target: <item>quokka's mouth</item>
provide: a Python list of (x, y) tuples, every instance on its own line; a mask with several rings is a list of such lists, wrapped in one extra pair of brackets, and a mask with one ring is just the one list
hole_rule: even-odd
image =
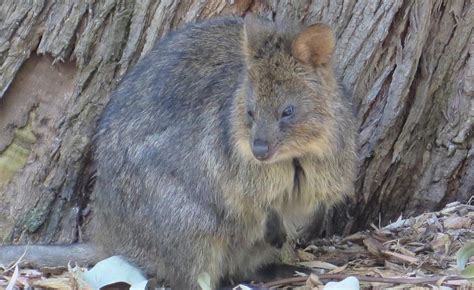
[(273, 150), (264, 156), (259, 156), (257, 157), (254, 153), (253, 155), (254, 159), (258, 162), (260, 163), (264, 163), (268, 164), (277, 161), (278, 151), (279, 150)]
[(260, 156), (253, 155), (256, 160), (260, 162), (267, 162), (271, 160), (273, 156), (274, 155)]

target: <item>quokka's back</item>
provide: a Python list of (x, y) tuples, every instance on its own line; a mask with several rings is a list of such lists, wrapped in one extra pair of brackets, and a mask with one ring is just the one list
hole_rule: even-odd
[(224, 277), (244, 278), (264, 264), (276, 261), (282, 242), (295, 235), (295, 229), (310, 217), (319, 203), (332, 204), (350, 192), (353, 174), (355, 129), (349, 100), (341, 93), (332, 71), (331, 56), (334, 49), (334, 36), (329, 27), (321, 24), (279, 31), (273, 23), (250, 16), (244, 20), (237, 18), (222, 18), (189, 25), (165, 38), (129, 72), (114, 93), (100, 121), (95, 146), (97, 177), (95, 189), (94, 241), (106, 254), (122, 254), (176, 289), (197, 289), (197, 276), (204, 271), (210, 275), (213, 286), (217, 286)]

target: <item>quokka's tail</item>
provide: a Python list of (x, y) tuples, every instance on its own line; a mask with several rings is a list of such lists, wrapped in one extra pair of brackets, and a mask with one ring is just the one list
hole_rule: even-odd
[(68, 262), (75, 263), (82, 266), (92, 265), (104, 258), (95, 246), (89, 243), (75, 243), (77, 244), (63, 245), (22, 245), (0, 246), (0, 265), (7, 266), (11, 265), (17, 261), (19, 261), (19, 265), (37, 267), (46, 267), (67, 266)]

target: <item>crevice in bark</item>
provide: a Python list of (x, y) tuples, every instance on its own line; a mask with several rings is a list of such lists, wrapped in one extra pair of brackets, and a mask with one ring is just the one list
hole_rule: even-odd
[[(456, 194), (459, 188), (461, 180), (462, 177), (467, 170), (468, 158), (468, 150), (466, 150), (466, 152), (465, 156), (463, 160), (458, 166), (450, 178), (447, 184), (446, 194), (440, 202), (436, 208), (436, 210), (441, 210), (443, 207), (443, 205), (457, 200), (457, 196)], [(467, 198), (469, 197), (464, 197)]]

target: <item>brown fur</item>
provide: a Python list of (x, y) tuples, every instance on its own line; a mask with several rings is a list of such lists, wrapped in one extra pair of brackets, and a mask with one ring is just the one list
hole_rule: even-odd
[(292, 44), (292, 50), (293, 56), (303, 63), (306, 64), (316, 65), (327, 64), (330, 60), (335, 47), (335, 41), (334, 34), (331, 28), (324, 24), (313, 24), (305, 29), (305, 30), (296, 37)]
[[(328, 27), (318, 24), (301, 29), (279, 31), (273, 23), (251, 16), (245, 19), (227, 18), (192, 24), (164, 39), (140, 62), (131, 70), (114, 93), (101, 119), (96, 141), (97, 182), (94, 191), (95, 200), (94, 241), (107, 255), (123, 255), (176, 289), (198, 289), (197, 276), (207, 271), (215, 288), (223, 277), (245, 278), (263, 265), (278, 260), (281, 243), (296, 236), (298, 228), (306, 223), (319, 204), (332, 205), (351, 193), (355, 155), (355, 127), (349, 99), (343, 95), (332, 71), (330, 57), (334, 48), (334, 36)], [(269, 154), (263, 162), (255, 158), (255, 140), (264, 140)]]

